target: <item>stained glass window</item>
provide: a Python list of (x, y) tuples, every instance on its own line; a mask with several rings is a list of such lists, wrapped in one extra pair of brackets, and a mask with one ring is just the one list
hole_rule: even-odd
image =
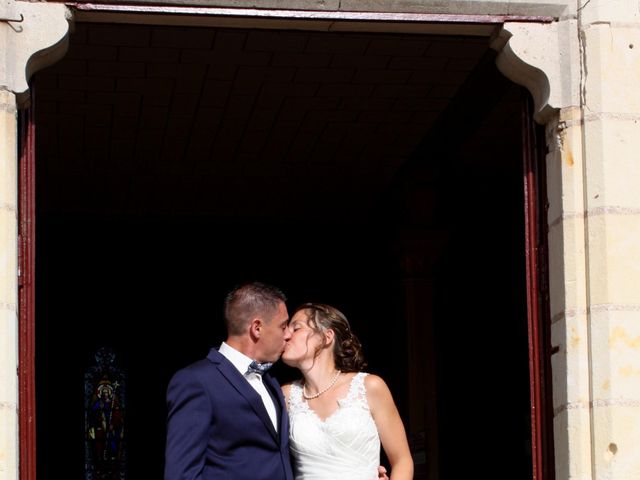
[(114, 351), (106, 346), (98, 350), (95, 355), (96, 363), (85, 371), (85, 480), (126, 480), (126, 431), (125, 427), (126, 399), (126, 386), (124, 373), (117, 365)]

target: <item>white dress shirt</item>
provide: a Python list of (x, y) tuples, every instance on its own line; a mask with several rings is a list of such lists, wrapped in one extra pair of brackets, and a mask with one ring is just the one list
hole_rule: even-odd
[(276, 408), (274, 402), (262, 380), (262, 375), (255, 373), (246, 373), (250, 364), (253, 360), (224, 342), (223, 341), (219, 349), (219, 353), (226, 357), (247, 380), (249, 383), (260, 396), (276, 431), (278, 432)]

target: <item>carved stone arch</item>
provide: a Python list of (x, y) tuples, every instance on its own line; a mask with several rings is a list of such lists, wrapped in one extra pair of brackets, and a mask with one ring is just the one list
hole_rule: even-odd
[(580, 105), (579, 88), (578, 89), (580, 75), (579, 64), (575, 59), (580, 57), (577, 22), (573, 19), (551, 23), (506, 23), (490, 46), (499, 52), (496, 61), (497, 68), (508, 78), (514, 82), (527, 88), (533, 97), (534, 107), (534, 119), (541, 124), (546, 124), (558, 109)]
[(0, 51), (6, 52), (6, 61), (0, 64), (0, 87), (13, 92), (16, 96), (18, 106), (25, 106), (29, 98), (29, 89), (28, 82), (31, 76), (37, 71), (56, 62), (64, 56), (68, 48), (70, 24), (72, 19), (70, 10), (63, 4), (57, 3), (9, 1), (0, 6), (0, 16), (4, 20), (0, 25)]

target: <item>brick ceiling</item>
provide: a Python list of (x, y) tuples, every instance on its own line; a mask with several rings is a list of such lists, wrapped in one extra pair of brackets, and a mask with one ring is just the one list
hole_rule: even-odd
[(177, 215), (190, 214), (241, 217), (366, 214), (386, 188), (488, 49), (488, 38), (398, 34), (339, 33), (91, 24), (77, 24), (67, 57), (36, 76), (37, 145), (39, 208), (44, 212)]

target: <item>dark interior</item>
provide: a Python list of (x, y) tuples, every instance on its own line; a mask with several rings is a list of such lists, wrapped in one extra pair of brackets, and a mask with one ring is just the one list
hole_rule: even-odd
[[(78, 23), (66, 58), (37, 75), (34, 82), (37, 142), (37, 472), (39, 479), (84, 478), (84, 415), (83, 376), (99, 346), (112, 346), (127, 377), (126, 434), (128, 479), (162, 478), (166, 385), (174, 371), (202, 357), (225, 338), (220, 309), (225, 292), (239, 282), (255, 279), (275, 284), (288, 293), (290, 309), (305, 300), (335, 304), (346, 314), (363, 343), (371, 372), (381, 375), (391, 388), (416, 451), (416, 478), (453, 480), (486, 474), (495, 479), (531, 479), (532, 472), (525, 282), (521, 118), (524, 92), (498, 74), (487, 37), (196, 28)], [(418, 311), (419, 324), (433, 334), (432, 341), (412, 336), (406, 297), (407, 284), (425, 280), (431, 287), (428, 307)], [(407, 354), (409, 344), (423, 346), (433, 370), (424, 395), (411, 394), (408, 383), (416, 374)], [(415, 408), (436, 412), (436, 423), (411, 420)], [(278, 364), (274, 374), (283, 381), (295, 378), (295, 372)], [(418, 439), (424, 431), (436, 432), (425, 448)]]

